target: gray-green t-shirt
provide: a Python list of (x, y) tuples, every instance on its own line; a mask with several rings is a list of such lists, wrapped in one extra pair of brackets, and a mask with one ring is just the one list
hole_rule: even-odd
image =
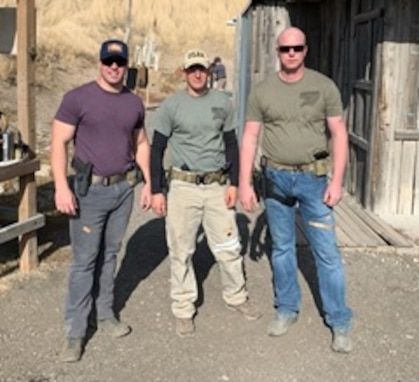
[(309, 163), (314, 160), (314, 154), (321, 151), (328, 150), (328, 136), (326, 122), (326, 117), (339, 116), (343, 114), (340, 93), (332, 80), (320, 73), (309, 69), (305, 69), (304, 77), (295, 83), (288, 83), (281, 80), (277, 73), (272, 74), (252, 89), (249, 95), (246, 121), (263, 122), (262, 149), (262, 154), (278, 163), (289, 164), (300, 164)]
[(190, 171), (204, 172), (217, 171), (225, 165), (226, 160), (223, 133), (232, 130), (237, 131), (238, 124), (232, 103), (228, 96), (222, 92), (210, 89), (205, 95), (195, 97), (188, 94), (186, 90), (177, 92), (163, 102), (157, 112), (153, 123), (154, 129), (169, 138), (169, 146), (171, 165), (180, 169), (185, 164)]

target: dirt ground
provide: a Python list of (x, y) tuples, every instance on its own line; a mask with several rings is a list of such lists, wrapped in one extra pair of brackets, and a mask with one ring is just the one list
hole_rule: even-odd
[(123, 320), (131, 325), (134, 331), (123, 339), (111, 339), (98, 332), (92, 333), (81, 362), (74, 364), (62, 364), (57, 356), (63, 341), (62, 312), (66, 286), (69, 251), (65, 223), (55, 231), (59, 240), (42, 238), (44, 251), (40, 268), (27, 277), (14, 272), (0, 279), (0, 349), (0, 381), (49, 382), (84, 381), (88, 382), (145, 381), (213, 382), (220, 381), (242, 382), (311, 381), (413, 382), (419, 379), (418, 351), (419, 327), (419, 251), (407, 253), (364, 251), (344, 251), (348, 285), (348, 302), (355, 312), (353, 335), (354, 351), (348, 355), (335, 354), (330, 349), (331, 334), (323, 324), (318, 307), (318, 294), (311, 255), (307, 249), (300, 248), (298, 252), (303, 299), (299, 322), (282, 338), (271, 338), (266, 335), (266, 327), (273, 317), (271, 275), (263, 236), (258, 238), (259, 227), (254, 227), (257, 214), (247, 215), (239, 212), (237, 220), (241, 231), (248, 284), (251, 297), (260, 307), (264, 315), (260, 320), (251, 322), (225, 308), (222, 300), (218, 269), (201, 234), (198, 239), (198, 248), (194, 258), (200, 293), (196, 321), (197, 333), (194, 339), (181, 339), (176, 336), (170, 309), (169, 286), (169, 267), (164, 236), (164, 220), (156, 218), (152, 212), (143, 213), (135, 206), (120, 255), (116, 286), (116, 309)]
[(248, 322), (236, 313), (226, 309), (221, 298), (221, 288), (218, 269), (202, 235), (198, 239), (197, 253), (194, 257), (200, 293), (196, 321), (197, 333), (194, 339), (181, 339), (176, 336), (170, 308), (169, 287), (169, 268), (164, 232), (164, 220), (156, 218), (152, 212), (142, 213), (135, 206), (119, 258), (119, 267), (116, 279), (116, 311), (134, 329), (130, 335), (121, 339), (109, 339), (99, 332), (91, 333), (81, 363), (64, 364), (59, 361), (58, 354), (63, 342), (63, 322), (62, 317), (70, 252), (66, 218), (52, 212), (53, 188), (48, 176), (47, 156), (51, 111), (58, 104), (59, 98), (50, 101), (40, 93), (37, 100), (40, 110), (38, 133), (43, 149), (40, 153), (43, 165), (39, 177), (38, 205), (47, 216), (47, 226), (39, 231), (40, 268), (26, 277), (16, 270), (17, 260), (6, 256), (16, 252), (16, 245), (12, 242), (0, 248), (0, 382), (112, 382), (116, 381), (221, 382), (312, 382), (324, 381), (385, 382), (411, 382), (419, 380), (419, 248), (404, 252), (389, 250), (381, 252), (370, 250), (345, 250), (343, 254), (347, 272), (348, 302), (355, 312), (353, 333), (354, 351), (348, 355), (335, 354), (330, 349), (331, 335), (320, 315), (317, 285), (311, 256), (307, 248), (299, 248), (300, 281), (303, 297), (299, 322), (282, 338), (269, 338), (266, 333), (267, 324), (273, 318), (271, 274), (264, 238), (255, 222), (258, 215), (239, 212), (237, 218), (241, 233), (248, 285), (251, 297), (261, 308), (264, 317), (254, 322)]

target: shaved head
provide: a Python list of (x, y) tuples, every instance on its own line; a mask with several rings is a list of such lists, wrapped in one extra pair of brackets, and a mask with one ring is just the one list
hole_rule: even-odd
[(290, 27), (282, 31), (278, 37), (278, 45), (306, 45), (306, 37), (304, 33), (298, 28), (294, 27)]

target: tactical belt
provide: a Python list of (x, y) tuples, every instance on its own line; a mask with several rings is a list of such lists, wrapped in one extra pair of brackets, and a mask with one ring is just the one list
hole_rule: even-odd
[(179, 180), (199, 185), (200, 184), (205, 184), (205, 185), (217, 182), (221, 184), (226, 184), (226, 177), (221, 170), (213, 172), (195, 173), (197, 172), (184, 171), (173, 168), (169, 172), (169, 176), (170, 180)]
[[(279, 170), (295, 171), (308, 172), (316, 172), (316, 161), (309, 163), (292, 165), (280, 163), (276, 162), (269, 158), (266, 158), (266, 167), (270, 167), (275, 168)], [(325, 159), (319, 159), (322, 161)]]

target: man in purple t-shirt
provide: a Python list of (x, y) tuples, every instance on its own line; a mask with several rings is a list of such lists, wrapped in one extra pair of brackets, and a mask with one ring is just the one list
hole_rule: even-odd
[[(136, 161), (143, 174), (145, 185), (141, 188), (140, 203), (143, 210), (149, 209), (151, 201), (149, 164), (150, 146), (144, 127), (145, 110), (141, 99), (126, 88), (123, 83), (128, 61), (128, 46), (120, 40), (108, 40), (102, 44), (100, 52), (99, 73), (97, 79), (74, 89), (65, 94), (53, 121), (51, 148), (51, 163), (55, 187), (55, 202), (57, 210), (70, 216), (70, 233), (73, 257), (70, 268), (68, 290), (65, 307), (66, 340), (60, 356), (63, 362), (76, 362), (81, 358), (89, 317), (94, 302), (99, 328), (116, 338), (127, 335), (131, 330), (129, 326), (119, 321), (113, 310), (114, 292), (114, 276), (116, 260), (132, 208), (133, 200), (133, 183), (129, 177)], [(68, 144), (74, 141), (74, 156), (72, 162), (75, 173), (73, 190), (67, 180)]]

